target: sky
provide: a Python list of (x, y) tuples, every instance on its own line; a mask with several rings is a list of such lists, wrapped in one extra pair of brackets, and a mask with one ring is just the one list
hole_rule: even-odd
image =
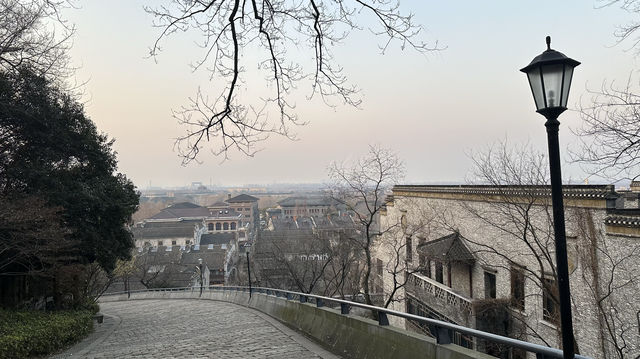
[[(613, 34), (617, 27), (635, 20), (632, 16), (615, 6), (600, 8), (598, 0), (476, 1), (401, 1), (401, 9), (415, 14), (415, 21), (424, 26), (423, 40), (437, 42), (444, 50), (424, 54), (394, 45), (382, 56), (377, 46), (384, 40), (373, 36), (366, 28), (372, 19), (364, 16), (364, 30), (354, 32), (334, 49), (336, 60), (342, 66), (350, 81), (361, 89), (363, 102), (359, 108), (345, 106), (329, 107), (316, 100), (309, 101), (300, 95), (296, 113), (309, 124), (294, 128), (296, 142), (277, 136), (259, 144), (260, 151), (251, 157), (232, 152), (228, 161), (202, 150), (197, 162), (183, 166), (174, 146), (175, 139), (185, 131), (170, 114), (187, 103), (199, 87), (214, 94), (215, 82), (206, 71), (192, 72), (189, 65), (201, 55), (193, 45), (198, 36), (180, 35), (164, 43), (163, 52), (155, 59), (147, 58), (148, 50), (159, 34), (142, 5), (161, 3), (147, 0), (79, 0), (77, 9), (68, 10), (66, 15), (77, 27), (71, 55), (76, 71), (75, 80), (83, 83), (85, 110), (100, 130), (116, 140), (114, 147), (118, 154), (119, 167), (139, 188), (184, 186), (196, 181), (217, 186), (283, 183), (320, 183), (327, 180), (327, 167), (334, 161), (339, 162), (363, 156), (371, 143), (394, 149), (406, 165), (406, 183), (462, 183), (469, 175), (471, 164), (470, 154), (505, 139), (514, 146), (526, 143), (546, 153), (546, 136), (543, 117), (537, 114), (526, 78), (519, 70), (545, 49), (545, 36), (551, 35), (553, 48), (583, 63), (575, 70), (568, 111), (561, 115), (560, 142), (563, 155), (577, 143), (571, 129), (580, 126), (579, 116), (573, 109), (590, 99), (587, 89), (598, 89), (604, 81), (626, 82), (637, 66), (638, 58), (630, 48), (631, 42), (617, 43)], [(578, 165), (565, 163), (562, 170), (564, 179), (581, 182), (587, 177)], [(301, 88), (302, 94), (309, 93), (309, 88)]]

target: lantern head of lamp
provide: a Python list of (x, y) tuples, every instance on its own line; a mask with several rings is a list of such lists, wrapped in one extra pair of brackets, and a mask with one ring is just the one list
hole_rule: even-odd
[(555, 118), (565, 111), (574, 68), (581, 63), (568, 57), (563, 54), (550, 48), (550, 36), (546, 37), (547, 50), (533, 59), (530, 64), (520, 70), (527, 74), (528, 79), (537, 109), (537, 112), (548, 118)]

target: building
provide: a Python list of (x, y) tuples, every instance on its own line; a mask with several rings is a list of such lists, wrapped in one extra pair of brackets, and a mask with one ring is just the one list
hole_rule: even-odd
[(286, 198), (278, 202), (278, 206), (280, 210), (280, 214), (283, 218), (306, 217), (324, 216), (328, 214), (336, 211), (336, 201), (328, 197), (320, 196), (298, 197), (295, 196)]
[(229, 198), (225, 201), (228, 205), (230, 210), (234, 211), (242, 215), (242, 224), (250, 224), (250, 229), (258, 228), (259, 215), (258, 204), (259, 199), (255, 197), (249, 195), (243, 194), (233, 197), (229, 193)]
[[(376, 249), (376, 259), (381, 266), (393, 259), (388, 249), (391, 242), (405, 246), (402, 255), (406, 265), (406, 285), (401, 291), (402, 301), (395, 305), (395, 309), (555, 347), (560, 347), (557, 288), (554, 271), (555, 255), (549, 186), (408, 186), (395, 186), (380, 220), (383, 228), (398, 227), (397, 231), (387, 233)], [(580, 353), (592, 357), (617, 357), (619, 352), (632, 358), (640, 355), (639, 316), (640, 302), (627, 299), (640, 297), (640, 215), (637, 198), (616, 192), (613, 186), (564, 186), (565, 210), (574, 331)], [(454, 339), (459, 344), (479, 349), (494, 355), (526, 357), (522, 352), (504, 353), (500, 348), (455, 334)], [(390, 290), (392, 279), (381, 269), (375, 281), (381, 283), (384, 291)], [(432, 328), (422, 328), (399, 319), (393, 324), (430, 334)]]
[[(242, 242), (247, 240), (252, 227), (248, 226), (244, 220), (245, 215), (235, 210), (227, 203), (218, 203), (205, 207), (187, 202), (181, 202), (167, 207), (151, 217), (136, 224), (132, 229), (136, 247), (173, 246), (180, 246), (199, 245), (203, 234), (227, 233), (234, 237), (236, 241)], [(252, 216), (252, 212), (246, 215)]]

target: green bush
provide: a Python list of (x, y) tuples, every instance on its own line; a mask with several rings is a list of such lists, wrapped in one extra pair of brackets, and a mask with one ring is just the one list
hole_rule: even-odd
[(98, 313), (100, 308), (98, 303), (92, 299), (86, 298), (79, 306), (79, 307), (75, 309), (84, 310), (90, 311), (93, 315), (94, 314)]
[(88, 334), (93, 329), (92, 313), (86, 310), (78, 311), (45, 312), (37, 311), (9, 311), (0, 309), (0, 359), (9, 358), (22, 358), (32, 356), (48, 354), (64, 348), (69, 345), (76, 342)]

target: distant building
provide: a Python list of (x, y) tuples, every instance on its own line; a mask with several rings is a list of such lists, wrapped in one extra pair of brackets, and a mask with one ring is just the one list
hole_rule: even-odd
[[(200, 245), (202, 234), (229, 233), (238, 241), (244, 241), (248, 238), (251, 228), (245, 225), (245, 215), (235, 210), (228, 203), (216, 203), (210, 206), (206, 207), (187, 202), (180, 202), (165, 208), (150, 218), (136, 224), (132, 229), (136, 247), (176, 246)], [(248, 211), (247, 215), (251, 218), (252, 212)]]
[(324, 216), (337, 210), (336, 209), (337, 202), (329, 197), (322, 196), (296, 197), (295, 196), (286, 198), (278, 202), (278, 206), (280, 209), (282, 218), (305, 217), (309, 217)]
[(128, 277), (120, 277), (108, 288), (107, 292), (114, 292), (147, 288), (199, 287), (202, 282), (202, 286), (224, 284), (227, 272), (233, 268), (234, 263), (228, 263), (228, 251), (219, 247), (192, 245), (194, 246), (166, 246), (146, 248), (139, 248), (135, 254), (133, 261), (133, 269)]
[(229, 197), (226, 201), (228, 204), (230, 209), (238, 213), (242, 214), (242, 220), (243, 224), (250, 223), (252, 228), (258, 228), (259, 214), (258, 203), (259, 199), (255, 197), (249, 195), (243, 194), (233, 197), (229, 193)]

